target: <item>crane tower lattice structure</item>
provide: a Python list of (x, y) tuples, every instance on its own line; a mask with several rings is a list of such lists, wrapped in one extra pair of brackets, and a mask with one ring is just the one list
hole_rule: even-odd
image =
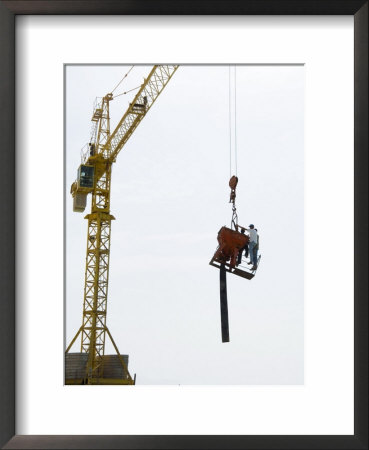
[[(87, 356), (86, 368), (82, 382), (86, 384), (135, 384), (134, 380), (129, 373), (127, 365), (116, 344), (106, 324), (109, 272), (109, 263), (111, 239), (111, 222), (114, 218), (110, 211), (110, 199), (112, 166), (121, 150), (145, 116), (171, 78), (178, 67), (177, 65), (155, 65), (143, 83), (113, 132), (110, 134), (110, 124), (109, 103), (113, 100), (113, 96), (110, 92), (96, 105), (92, 118), (95, 140), (89, 144), (89, 150), (84, 154), (77, 179), (72, 185), (71, 192), (74, 199), (74, 210), (82, 212), (85, 208), (87, 195), (91, 193), (91, 212), (85, 216), (88, 222), (86, 261), (82, 324), (66, 351), (67, 354), (81, 333), (80, 353)], [(122, 368), (122, 376), (118, 379), (109, 378), (104, 372), (106, 335), (108, 335), (113, 345)], [(76, 377), (70, 384), (81, 383), (80, 377)]]

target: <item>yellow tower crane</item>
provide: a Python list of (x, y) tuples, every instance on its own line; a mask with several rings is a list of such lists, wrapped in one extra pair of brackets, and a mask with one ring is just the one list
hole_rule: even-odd
[[(87, 194), (92, 194), (91, 212), (84, 217), (88, 222), (86, 261), (82, 324), (66, 350), (65, 366), (66, 370), (65, 384), (135, 384), (135, 379), (128, 372), (128, 356), (121, 355), (106, 324), (106, 316), (108, 289), (111, 221), (115, 219), (110, 211), (111, 174), (112, 166), (121, 150), (163, 90), (177, 69), (178, 65), (155, 65), (141, 86), (129, 107), (112, 133), (110, 131), (109, 103), (113, 98), (113, 94), (109, 93), (95, 106), (92, 118), (94, 129), (93, 138), (78, 170), (77, 180), (71, 185), (71, 193), (73, 197), (73, 211), (84, 212), (86, 205)], [(110, 339), (117, 355), (105, 355), (105, 343), (106, 333)], [(81, 337), (80, 353), (68, 353), (80, 334)]]

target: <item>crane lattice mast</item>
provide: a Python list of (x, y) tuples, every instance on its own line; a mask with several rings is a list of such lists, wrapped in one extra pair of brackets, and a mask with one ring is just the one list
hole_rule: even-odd
[[(111, 221), (115, 219), (110, 210), (111, 177), (112, 165), (116, 160), (117, 156), (165, 87), (178, 67), (177, 65), (155, 65), (141, 86), (129, 107), (112, 133), (110, 133), (110, 125), (109, 104), (113, 97), (111, 93), (107, 94), (96, 107), (92, 117), (95, 139), (89, 145), (89, 150), (83, 157), (76, 182), (72, 184), (71, 191), (74, 201), (74, 211), (82, 212), (85, 208), (87, 194), (92, 193), (91, 211), (86, 217), (88, 226), (82, 325), (66, 350), (68, 352), (81, 333), (81, 354), (88, 354), (85, 376), (83, 382), (89, 384), (134, 384), (135, 380), (130, 375), (125, 360), (119, 352), (117, 347), (106, 324), (107, 302), (108, 293)], [(123, 369), (123, 376), (118, 380), (104, 376), (105, 346), (106, 333), (111, 340)]]

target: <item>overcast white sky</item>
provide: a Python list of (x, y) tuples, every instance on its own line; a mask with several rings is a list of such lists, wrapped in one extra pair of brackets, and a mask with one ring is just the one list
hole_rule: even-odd
[[(230, 343), (221, 343), (219, 287), (219, 271), (208, 264), (217, 246), (217, 233), (222, 225), (230, 226), (231, 212), (228, 182), (230, 177), (229, 148), (228, 66), (181, 66), (121, 152), (113, 169), (112, 182), (111, 211), (117, 220), (112, 222), (112, 231), (107, 324), (121, 352), (129, 355), (130, 375), (137, 374), (137, 384), (304, 384), (304, 277), (304, 150), (304, 66), (237, 66), (237, 127), (238, 169), (237, 206), (240, 225), (255, 224), (259, 231), (262, 259), (256, 277), (250, 281), (231, 275), (227, 275)], [(66, 344), (70, 342), (81, 324), (82, 316), (87, 224), (83, 214), (73, 213), (69, 190), (80, 162), (80, 149), (89, 141), (93, 100), (111, 91), (131, 66), (66, 66)], [(147, 65), (134, 68), (117, 93), (138, 86), (151, 69)], [(134, 93), (111, 101), (111, 125), (112, 131), (127, 107)], [(109, 343), (105, 353), (115, 353)], [(79, 341), (71, 351), (79, 351)]]

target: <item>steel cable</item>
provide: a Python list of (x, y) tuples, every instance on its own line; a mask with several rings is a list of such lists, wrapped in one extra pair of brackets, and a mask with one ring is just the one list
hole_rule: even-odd
[(142, 84), (138, 86), (122, 93), (115, 95), (114, 98), (119, 97), (119, 96), (124, 95), (128, 93), (133, 91), (142, 87)]
[(112, 94), (122, 82), (128, 75), (133, 68), (134, 66), (133, 64), (132, 66), (129, 70), (120, 81), (116, 86), (111, 92)]

